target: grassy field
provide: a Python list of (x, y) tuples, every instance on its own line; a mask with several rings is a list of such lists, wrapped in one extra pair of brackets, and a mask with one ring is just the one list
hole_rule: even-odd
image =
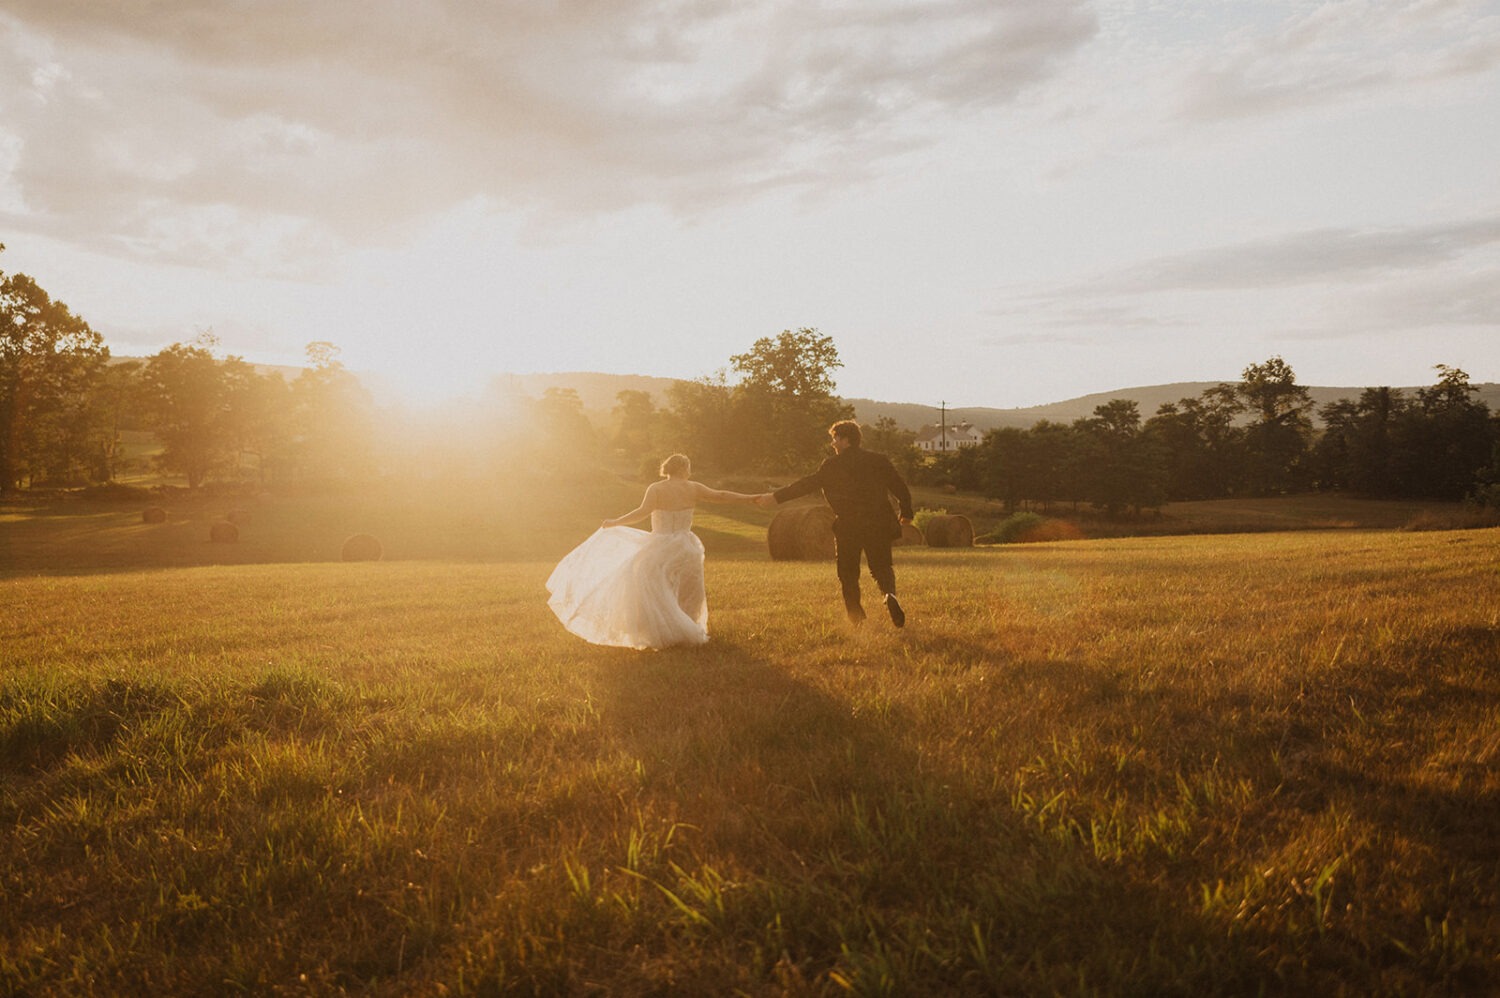
[(1500, 530), (1410, 533), (1367, 530), (1099, 540), (960, 551), (901, 549), (897, 564), (911, 620), (906, 630), (842, 624), (831, 565), (768, 562), (758, 510), (705, 517), (712, 642), (698, 648), (639, 653), (588, 646), (564, 633), (543, 602), (554, 550), (599, 515), (498, 504), (539, 533), (461, 524), (491, 500), (384, 511), (412, 529), (406, 560), (341, 565), (325, 544), (363, 526), (350, 505), (262, 501), (232, 554), (185, 528), (178, 547), (151, 528), (206, 524), (218, 510), (178, 508), (167, 525), (143, 525), (125, 509), (10, 509), (0, 531), (0, 918), (0, 993), (38, 995), (279, 993), (442, 994), (1467, 994), (1500, 992)]

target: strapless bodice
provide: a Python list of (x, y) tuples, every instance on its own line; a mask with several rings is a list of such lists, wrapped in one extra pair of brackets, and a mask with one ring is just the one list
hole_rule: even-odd
[(651, 515), (652, 533), (664, 533), (684, 531), (691, 529), (693, 516), (693, 509), (689, 507), (684, 509), (670, 510), (654, 510)]

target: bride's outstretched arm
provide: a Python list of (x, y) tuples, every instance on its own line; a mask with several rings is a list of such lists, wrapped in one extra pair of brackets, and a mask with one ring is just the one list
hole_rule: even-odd
[(755, 503), (759, 496), (732, 491), (712, 489), (700, 483), (695, 482), (697, 497), (701, 500), (723, 503), (737, 502), (742, 503)]
[(647, 488), (639, 506), (633, 510), (618, 517), (607, 519), (603, 521), (601, 526), (606, 528), (629, 524), (644, 519), (656, 508), (655, 495), (655, 485)]

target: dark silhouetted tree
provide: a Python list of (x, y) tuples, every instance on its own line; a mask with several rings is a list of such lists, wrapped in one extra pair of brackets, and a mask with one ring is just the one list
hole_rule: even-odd
[(1279, 356), (1244, 369), (1238, 392), (1251, 415), (1251, 422), (1245, 429), (1245, 467), (1249, 489), (1263, 495), (1294, 490), (1305, 485), (1308, 477), (1305, 459), (1311, 434), (1311, 423), (1308, 415), (1312, 402), (1307, 389), (1297, 384), (1292, 368)]
[(24, 479), (59, 477), (66, 480), (98, 463), (88, 441), (99, 431), (97, 387), (109, 354), (100, 336), (62, 303), (54, 300), (28, 275), (0, 273), (0, 490), (16, 489)]
[(1204, 391), (1197, 398), (1184, 398), (1175, 403), (1164, 403), (1142, 429), (1155, 440), (1161, 454), (1166, 477), (1164, 485), (1168, 498), (1176, 500), (1219, 498), (1236, 492), (1242, 480), (1243, 448), (1243, 431), (1236, 423), (1244, 408), (1234, 385), (1220, 384)]
[(1488, 406), (1473, 397), (1477, 391), (1464, 371), (1441, 364), (1435, 367), (1441, 376), (1434, 385), (1418, 390), (1415, 403), (1405, 409), (1397, 423), (1397, 474), (1409, 496), (1461, 501), (1473, 490), (1481, 470), (1490, 464), (1495, 441)]

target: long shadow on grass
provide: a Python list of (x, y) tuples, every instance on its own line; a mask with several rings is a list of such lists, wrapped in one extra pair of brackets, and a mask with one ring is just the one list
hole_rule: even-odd
[[(639, 808), (687, 826), (675, 864), (691, 886), (705, 867), (739, 888), (720, 900), (719, 930), (749, 963), (769, 951), (805, 981), (844, 979), (856, 993), (892, 985), (904, 994), (1045, 993), (1078, 989), (1078, 981), (1115, 982), (1140, 993), (1207, 993), (1226, 980), (1275, 988), (1275, 973), (1249, 948), (1227, 946), (1180, 900), (1124, 864), (1103, 862), (1077, 827), (1038, 823), (997, 787), (996, 774), (952, 771), (908, 735), (908, 718), (855, 703), (834, 684), (850, 680), (797, 675), (758, 649), (719, 642), (702, 651), (659, 655), (598, 672), (598, 704), (608, 736), (641, 760), (645, 775)], [(1077, 687), (1082, 671), (1039, 670), (1031, 681)]]

